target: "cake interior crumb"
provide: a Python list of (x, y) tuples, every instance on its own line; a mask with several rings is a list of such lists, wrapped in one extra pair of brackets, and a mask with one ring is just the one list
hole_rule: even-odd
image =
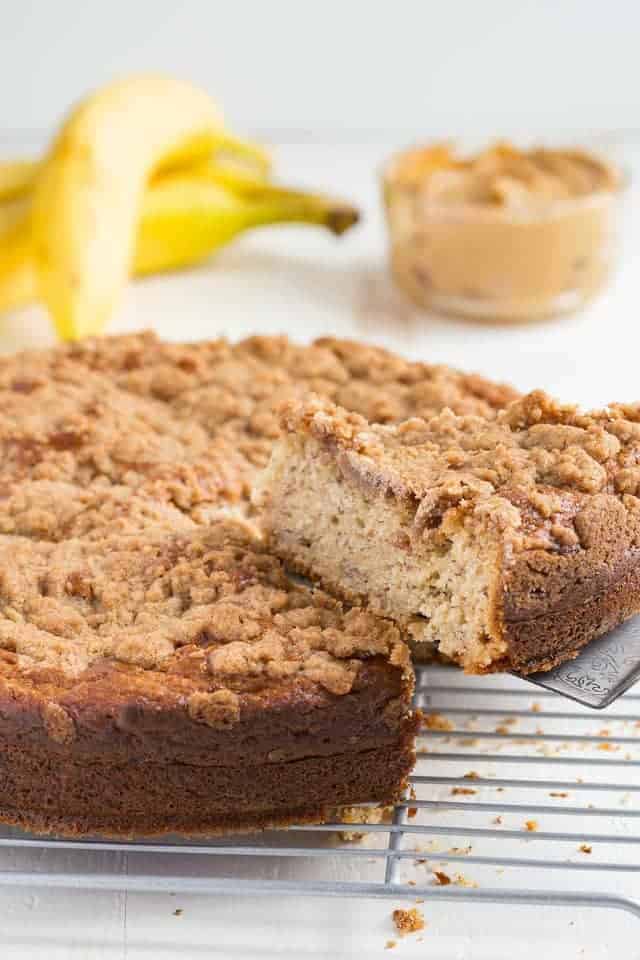
[[(348, 482), (317, 441), (290, 436), (279, 443), (262, 481), (263, 488), (280, 491), (269, 503), (269, 527), (277, 536), (276, 547), (284, 556), (294, 558), (300, 572), (309, 571), (327, 587), (337, 589), (350, 598), (365, 598), (375, 611), (405, 623), (416, 655), (424, 659), (436, 651), (477, 673), (505, 655), (506, 645), (490, 618), (491, 599), (499, 563), (499, 546), (461, 525), (436, 538), (425, 538), (415, 513), (417, 507), (356, 482)], [(323, 503), (325, 522), (317, 523), (317, 503)]]

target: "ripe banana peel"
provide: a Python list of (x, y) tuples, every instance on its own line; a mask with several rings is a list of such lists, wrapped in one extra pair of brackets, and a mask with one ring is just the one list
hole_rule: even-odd
[[(204, 166), (197, 175), (176, 174), (155, 179), (143, 197), (141, 214), (137, 229), (132, 271), (137, 276), (174, 270), (201, 262), (244, 230), (262, 225), (292, 222), (322, 226), (339, 235), (357, 221), (358, 213), (352, 206), (326, 197), (274, 186), (245, 175), (242, 181), (243, 192), (235, 193), (221, 183), (240, 185), (236, 174), (210, 165), (205, 175)], [(38, 299), (37, 275), (31, 240), (28, 201), (22, 201), (22, 220), (3, 222), (0, 215), (0, 312), (26, 305)]]
[[(221, 115), (209, 95), (190, 85), (161, 75), (139, 75), (114, 83), (82, 102), (67, 119), (35, 176), (30, 222), (32, 247), (39, 297), (46, 303), (61, 338), (72, 339), (101, 332), (118, 301), (129, 275), (133, 258), (137, 222), (147, 183), (156, 175), (204, 162), (221, 148), (233, 151), (238, 142), (225, 131)], [(254, 149), (247, 145), (239, 152), (252, 153)]]

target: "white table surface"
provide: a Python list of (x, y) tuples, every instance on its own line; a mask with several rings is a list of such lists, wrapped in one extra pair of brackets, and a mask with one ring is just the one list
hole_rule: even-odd
[[(564, 400), (592, 404), (640, 398), (637, 370), (640, 317), (640, 217), (635, 217), (640, 191), (630, 190), (625, 201), (625, 224), (621, 266), (614, 284), (597, 302), (578, 315), (554, 322), (510, 329), (479, 326), (416, 314), (392, 289), (386, 274), (384, 235), (375, 174), (388, 146), (336, 146), (297, 144), (277, 148), (277, 167), (290, 181), (323, 187), (359, 202), (366, 216), (362, 225), (339, 240), (306, 228), (267, 229), (241, 240), (206, 267), (179, 276), (150, 280), (131, 286), (112, 332), (152, 327), (165, 338), (182, 339), (285, 332), (303, 341), (325, 333), (352, 336), (392, 347), (408, 356), (473, 369), (524, 388), (542, 386)], [(599, 913), (597, 920), (580, 912), (439, 904), (423, 906), (429, 925), (422, 942), (408, 936), (390, 953), (383, 948), (394, 935), (389, 912), (401, 903), (353, 900), (271, 899), (50, 891), (0, 888), (0, 958), (41, 960), (111, 960), (288, 957), (416, 957), (492, 960), (505, 956), (571, 958), (640, 957), (639, 922), (618, 914)], [(54, 342), (45, 316), (36, 308), (0, 320), (0, 351)], [(0, 851), (0, 869), (78, 869), (77, 853)], [(130, 861), (122, 853), (82, 853), (81, 869), (127, 872)], [(631, 167), (640, 169), (640, 149), (622, 144), (622, 154)], [(270, 876), (301, 876), (305, 865), (278, 865)], [(184, 864), (185, 871), (198, 872), (202, 865)]]

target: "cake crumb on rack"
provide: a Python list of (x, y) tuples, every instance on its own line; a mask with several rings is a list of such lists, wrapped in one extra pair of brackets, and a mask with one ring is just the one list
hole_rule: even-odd
[(531, 712), (537, 713), (541, 712), (541, 704), (538, 702), (533, 702), (530, 708)]
[(434, 876), (434, 884), (439, 886), (443, 886), (448, 885), (452, 883), (451, 879), (445, 872), (437, 870), (433, 872)]
[(477, 888), (480, 886), (476, 881), (466, 877), (462, 874), (459, 873), (455, 875), (454, 882), (456, 886), (464, 887), (469, 888)]
[(587, 854), (591, 854), (592, 852), (592, 847), (590, 844), (584, 843), (582, 844), (581, 844), (579, 848), (578, 848), (580, 852)]
[(424, 929), (425, 925), (424, 917), (419, 909), (415, 907), (407, 910), (399, 908), (394, 910), (392, 914), (392, 918), (395, 926), (401, 936)]
[(560, 791), (551, 791), (549, 794), (550, 797), (559, 798), (566, 798), (569, 796), (568, 792)]
[(535, 820), (527, 820), (525, 823), (525, 829), (529, 832), (536, 832), (538, 829), (538, 822)]
[(480, 775), (476, 771), (472, 770), (473, 771), (469, 771), (464, 774), (464, 779), (476, 780), (480, 779)]
[(433, 713), (427, 713), (423, 714), (422, 726), (428, 729), (442, 731), (450, 731), (454, 729), (454, 723), (440, 713), (435, 712)]
[[(367, 807), (352, 807), (342, 807), (336, 814), (343, 824), (364, 825), (390, 823), (393, 815), (393, 808), (389, 806)], [(368, 835), (367, 831), (343, 830), (338, 832), (340, 840), (344, 842), (359, 842)]]
[(184, 912), (182, 908), (176, 908), (173, 912), (174, 916), (178, 917), (182, 916)]
[(451, 787), (451, 795), (455, 796), (458, 795), (474, 795), (477, 793), (477, 789), (466, 787), (461, 787)]
[(385, 949), (391, 949), (396, 947), (397, 945), (397, 941), (391, 939), (386, 941), (385, 945)]

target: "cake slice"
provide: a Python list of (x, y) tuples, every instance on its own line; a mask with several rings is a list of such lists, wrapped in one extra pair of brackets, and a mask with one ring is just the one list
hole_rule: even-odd
[(32, 830), (115, 835), (203, 834), (318, 821), (335, 816), (338, 808), (362, 803), (389, 804), (400, 797), (414, 761), (415, 718), (410, 707), (414, 673), (396, 625), (290, 581), (282, 567), (241, 523), (221, 520), (208, 528), (172, 532), (162, 527), (100, 540), (34, 541), (21, 536), (0, 535), (0, 819)]
[(539, 391), (514, 402), (492, 419), (444, 411), (429, 420), (411, 419), (398, 426), (369, 425), (363, 418), (319, 399), (287, 407), (283, 419), (284, 431), (263, 478), (261, 497), (271, 547), (289, 566), (349, 600), (366, 603), (373, 613), (390, 617), (408, 631), (417, 658), (437, 650), (472, 673), (509, 669), (523, 673), (543, 670), (575, 656), (584, 645), (640, 610), (640, 406), (615, 406), (589, 414), (557, 403)]

